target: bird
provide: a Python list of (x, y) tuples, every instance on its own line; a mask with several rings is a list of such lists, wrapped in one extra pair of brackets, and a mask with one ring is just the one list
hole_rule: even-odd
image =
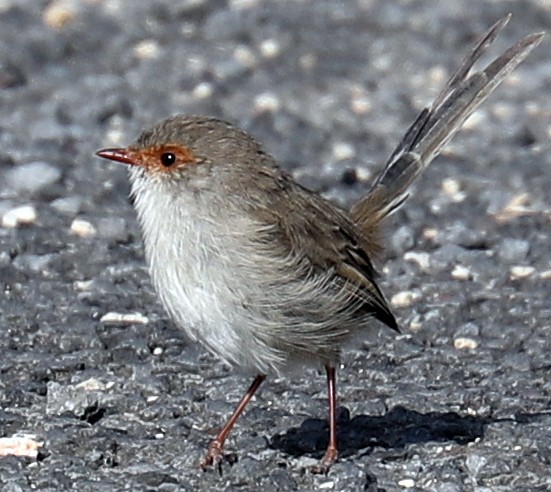
[(213, 117), (177, 114), (148, 128), (129, 147), (101, 149), (96, 153), (99, 157), (127, 165), (134, 204), (143, 235), (145, 254), (154, 288), (171, 319), (190, 341), (198, 342), (224, 362), (255, 376), (253, 381), (224, 427), (210, 444), (200, 466), (221, 468), (228, 434), (266, 377), (284, 375), (297, 367), (312, 366), (326, 369), (329, 413), (329, 437), (326, 451), (320, 462), (311, 469), (315, 473), (327, 473), (338, 458), (336, 411), (336, 372), (344, 344), (373, 330), (379, 323), (398, 333), (399, 326), (379, 285), (374, 261), (384, 250), (380, 232), (383, 222), (407, 200), (410, 186), (462, 126), (468, 117), (543, 38), (543, 33), (533, 33), (523, 38), (478, 72), (472, 69), (510, 19), (511, 14), (499, 20), (480, 38), (432, 104), (423, 109), (403, 137), (368, 190), (348, 211), (296, 182), (252, 136), (228, 122)]

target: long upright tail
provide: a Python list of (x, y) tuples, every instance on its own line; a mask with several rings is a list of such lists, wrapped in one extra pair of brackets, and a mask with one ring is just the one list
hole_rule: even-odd
[(410, 127), (397, 147), (387, 161), (385, 167), (366, 195), (352, 207), (351, 214), (354, 221), (367, 232), (376, 228), (381, 220), (396, 210), (408, 198), (408, 189), (411, 184), (440, 152), (461, 127), (465, 121), (517, 65), (521, 63), (531, 50), (541, 42), (544, 33), (534, 33), (527, 36), (498, 57), (483, 70), (471, 73), (472, 67), (511, 19), (510, 14), (493, 25), (464, 60), (432, 105), (425, 108)]

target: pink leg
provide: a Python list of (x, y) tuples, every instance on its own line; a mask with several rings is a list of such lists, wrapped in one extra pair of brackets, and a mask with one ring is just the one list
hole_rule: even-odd
[(266, 375), (258, 375), (242, 398), (235, 410), (223, 428), (214, 440), (210, 444), (206, 455), (200, 464), (200, 467), (204, 469), (211, 465), (220, 465), (223, 454), (223, 450), (225, 442), (236, 422), (255, 393), (258, 389), (262, 382), (266, 379)]
[(338, 452), (336, 428), (336, 372), (334, 367), (327, 365), (326, 368), (329, 408), (329, 443), (325, 454), (320, 463), (312, 468), (312, 473), (323, 474), (327, 474), (332, 465), (338, 460)]

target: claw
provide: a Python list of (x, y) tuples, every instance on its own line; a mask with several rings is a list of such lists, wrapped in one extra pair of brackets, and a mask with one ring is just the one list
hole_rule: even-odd
[(319, 463), (315, 465), (310, 468), (311, 473), (316, 474), (322, 474), (327, 475), (331, 467), (338, 459), (338, 450), (335, 448), (329, 447), (326, 451), (324, 456)]
[(222, 476), (222, 462), (224, 457), (223, 448), (222, 444), (216, 439), (211, 442), (209, 446), (206, 454), (199, 466), (204, 471), (206, 471), (208, 467), (212, 466), (218, 469), (218, 471)]

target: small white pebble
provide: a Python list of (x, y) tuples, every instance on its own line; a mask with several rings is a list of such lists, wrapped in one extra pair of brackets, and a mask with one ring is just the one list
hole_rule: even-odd
[(281, 48), (279, 42), (275, 39), (268, 39), (261, 42), (260, 47), (260, 51), (262, 55), (266, 58), (273, 58), (277, 56), (280, 52)]
[(428, 76), (430, 80), (431, 85), (436, 86), (442, 86), (448, 78), (449, 74), (447, 70), (441, 65), (437, 65), (428, 71)]
[(325, 490), (331, 489), (334, 488), (335, 484), (335, 482), (333, 481), (328, 481), (318, 485), (318, 489)]
[(155, 439), (156, 439), (160, 440), (165, 438), (165, 434), (163, 433), (156, 433), (155, 435)]
[(430, 240), (435, 240), (438, 235), (438, 230), (435, 228), (427, 228), (423, 230), (422, 234), (425, 239)]
[(458, 180), (453, 178), (447, 178), (443, 180), (441, 187), (444, 193), (449, 196), (453, 195), (459, 192), (460, 190), (460, 184)]
[(48, 27), (56, 29), (62, 28), (74, 19), (76, 15), (76, 12), (74, 3), (67, 0), (58, 0), (50, 3), (45, 9), (43, 13), (43, 21)]
[(95, 236), (97, 232), (95, 227), (89, 222), (85, 220), (79, 219), (74, 219), (70, 227), (71, 232), (76, 235), (80, 237), (91, 237)]
[(163, 354), (164, 351), (162, 347), (155, 347), (152, 352), (153, 354), (157, 356)]
[(369, 180), (371, 178), (372, 174), (368, 168), (360, 166), (358, 166), (354, 169), (356, 169), (356, 176), (358, 181), (361, 182), (365, 182)]
[(254, 101), (254, 106), (255, 112), (260, 113), (266, 112), (270, 113), (278, 111), (281, 105), (279, 99), (275, 93), (269, 92), (265, 92), (255, 96)]
[(418, 301), (423, 297), (419, 292), (415, 291), (402, 291), (392, 296), (391, 301), (392, 306), (399, 308), (402, 307), (409, 307)]
[(372, 103), (367, 95), (353, 95), (350, 102), (350, 107), (353, 112), (358, 115), (365, 115), (372, 110)]
[(229, 2), (229, 6), (231, 10), (237, 10), (248, 9), (254, 7), (258, 2), (258, 0), (230, 0)]
[(37, 215), (34, 207), (30, 205), (26, 205), (18, 207), (9, 210), (3, 214), (2, 219), (2, 226), (8, 228), (14, 228), (20, 225), (32, 224), (36, 221)]
[(526, 266), (518, 265), (520, 266), (515, 266), (511, 267), (510, 272), (510, 277), (512, 280), (516, 280), (525, 278), (530, 276), (535, 272), (535, 268), (531, 266)]
[(370, 112), (373, 106), (370, 98), (368, 93), (363, 86), (359, 85), (353, 85), (350, 89), (350, 109), (355, 113), (360, 115), (364, 115)]
[(547, 279), (545, 280), (551, 279), (551, 270), (546, 270), (542, 272), (540, 272), (539, 277), (542, 279)]
[(192, 93), (193, 95), (196, 99), (206, 99), (210, 97), (213, 93), (213, 86), (211, 83), (207, 82), (202, 82), (195, 86)]
[(502, 209), (497, 211), (492, 214), (495, 219), (499, 222), (508, 222), (518, 217), (528, 215), (532, 213), (531, 209), (529, 208), (530, 196), (526, 193), (521, 193), (514, 196)]
[(94, 283), (94, 281), (92, 280), (89, 280), (85, 281), (75, 281), (73, 284), (74, 289), (77, 291), (84, 292), (90, 290)]
[(473, 350), (477, 348), (479, 343), (475, 340), (471, 338), (465, 337), (459, 337), (454, 340), (454, 347), (459, 350)]
[(105, 389), (105, 384), (99, 380), (94, 378), (90, 378), (90, 379), (84, 381), (76, 385), (75, 387), (87, 391), (101, 391)]
[(409, 251), (404, 254), (404, 260), (413, 262), (417, 264), (422, 270), (427, 271), (430, 267), (430, 255), (425, 252), (421, 252)]
[(467, 197), (467, 195), (465, 192), (461, 191), (451, 197), (453, 202), (456, 203), (460, 203), (464, 201)]
[(43, 443), (36, 440), (35, 436), (15, 436), (13, 437), (4, 437), (0, 438), (0, 456), (15, 456), (26, 457), (36, 459), (38, 455), (38, 449), (43, 446)]
[(447, 178), (443, 180), (441, 187), (443, 192), (454, 202), (458, 203), (464, 201), (467, 195), (463, 192), (462, 193), (460, 183), (457, 179)]
[(355, 147), (351, 144), (347, 142), (335, 142), (332, 147), (332, 153), (333, 157), (336, 161), (340, 161), (353, 158), (355, 157), (356, 153)]
[(413, 488), (415, 485), (415, 481), (412, 479), (403, 479), (398, 482), (398, 485), (404, 488)]
[(256, 62), (256, 58), (253, 52), (246, 46), (240, 45), (235, 48), (233, 55), (235, 60), (242, 65), (250, 68), (255, 66)]
[(442, 202), (439, 200), (435, 200), (430, 202), (429, 203), (429, 207), (432, 213), (437, 214), (441, 213), (442, 209)]
[(157, 395), (154, 395), (147, 397), (146, 402), (149, 403), (154, 403), (159, 400), (159, 396)]
[(153, 39), (146, 39), (137, 43), (134, 47), (134, 54), (140, 59), (154, 59), (158, 57), (160, 52), (160, 48), (158, 42)]
[(471, 270), (467, 267), (460, 265), (455, 265), (451, 273), (452, 278), (456, 279), (457, 280), (467, 280), (472, 279), (473, 276)]
[(133, 324), (145, 324), (149, 323), (149, 318), (145, 316), (140, 313), (128, 313), (128, 314), (113, 312), (109, 312), (102, 316), (100, 320), (104, 325), (115, 326), (125, 326)]

